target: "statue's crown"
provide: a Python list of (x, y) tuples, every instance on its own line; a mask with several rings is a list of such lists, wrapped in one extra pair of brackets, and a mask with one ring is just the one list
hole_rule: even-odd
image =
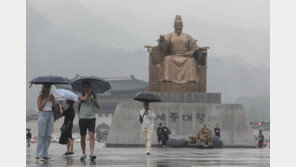
[(183, 22), (182, 21), (181, 15), (176, 15), (175, 20), (175, 22), (179, 21)]

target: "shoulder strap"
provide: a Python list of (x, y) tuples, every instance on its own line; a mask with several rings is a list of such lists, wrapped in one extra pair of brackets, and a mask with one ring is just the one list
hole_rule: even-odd
[(148, 110), (146, 110), (143, 115), (142, 117), (144, 117)]
[[(94, 114), (95, 114), (96, 108), (94, 100), (92, 103), (93, 103), (94, 110)], [(96, 100), (96, 97), (94, 93), (90, 93), (92, 94), (89, 96), (93, 95), (95, 100)]]

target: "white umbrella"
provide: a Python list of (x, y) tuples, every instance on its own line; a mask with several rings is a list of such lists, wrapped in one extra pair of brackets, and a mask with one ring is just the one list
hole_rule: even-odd
[(64, 98), (70, 100), (77, 102), (78, 102), (78, 95), (77, 95), (71, 91), (70, 90), (62, 89), (58, 89), (54, 90), (55, 93)]

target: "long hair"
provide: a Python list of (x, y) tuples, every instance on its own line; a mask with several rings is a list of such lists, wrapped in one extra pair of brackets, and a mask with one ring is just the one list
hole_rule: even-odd
[(43, 83), (42, 88), (39, 94), (41, 97), (44, 93), (44, 85)]
[[(43, 84), (42, 87), (41, 92), (40, 90), (39, 96), (43, 96), (45, 92), (44, 90), (45, 88), (45, 84)], [(51, 87), (50, 88), (51, 90)]]

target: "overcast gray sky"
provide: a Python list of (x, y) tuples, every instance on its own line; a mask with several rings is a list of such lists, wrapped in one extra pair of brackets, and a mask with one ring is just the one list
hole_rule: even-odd
[[(45, 1), (35, 0), (31, 0), (33, 6), (42, 13), (48, 13), (48, 16), (54, 24), (59, 25), (59, 23), (62, 28), (64, 23), (59, 20), (60, 14), (57, 8), (58, 3), (65, 13), (70, 6), (64, 6), (65, 4), (73, 2), (79, 3), (96, 15), (106, 20), (120, 28), (128, 31), (147, 42), (147, 44), (154, 45), (155, 41), (159, 34), (167, 33), (173, 31), (173, 26), (174, 16), (177, 14), (181, 14), (184, 22), (184, 31), (188, 33), (193, 33), (185, 30), (196, 28), (201, 20), (202, 21), (221, 26), (233, 26), (249, 30), (261, 31), (269, 34), (269, 0), (182, 0), (184, 1), (176, 0), (70, 0), (72, 1), (64, 0), (63, 2), (56, 0)], [(198, 33), (198, 29), (194, 32)]]
[(111, 21), (116, 22), (122, 26), (129, 24), (129, 20), (125, 18), (125, 13), (128, 13), (132, 17), (137, 17), (152, 23), (156, 20), (171, 19), (175, 14), (180, 14), (185, 18), (198, 18), (207, 21), (223, 25), (239, 26), (248, 29), (264, 31), (269, 33), (269, 0), (182, 0), (184, 1), (176, 0), (129, 0), (125, 1), (105, 0), (79, 0), (79, 3), (90, 9), (95, 13), (103, 15)]

